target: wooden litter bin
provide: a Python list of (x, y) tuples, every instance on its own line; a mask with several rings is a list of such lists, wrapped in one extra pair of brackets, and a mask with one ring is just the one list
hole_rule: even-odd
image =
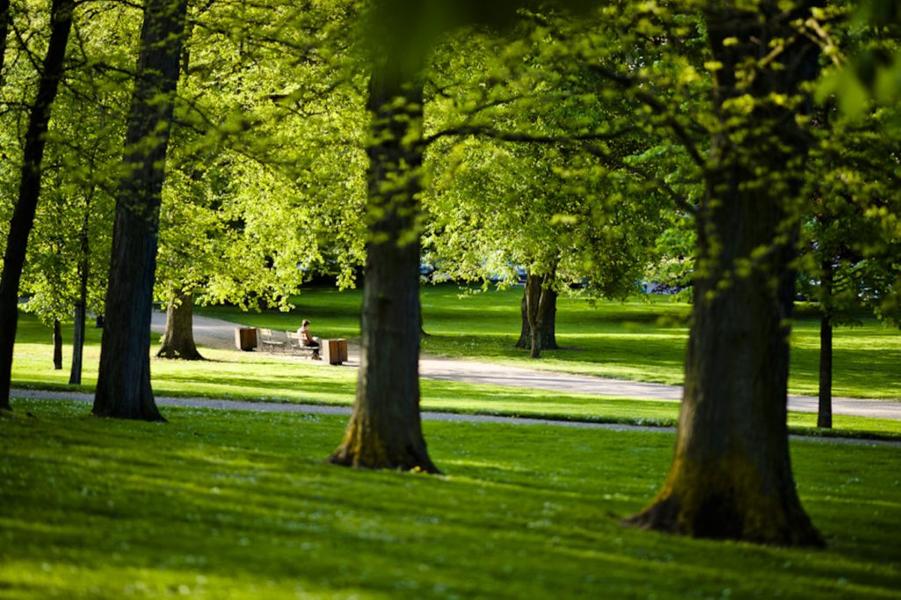
[(238, 349), (244, 351), (249, 351), (254, 350), (258, 344), (257, 328), (235, 328), (235, 344)]
[(346, 339), (327, 339), (321, 341), (321, 356), (322, 360), (332, 365), (339, 365), (348, 360), (348, 349)]

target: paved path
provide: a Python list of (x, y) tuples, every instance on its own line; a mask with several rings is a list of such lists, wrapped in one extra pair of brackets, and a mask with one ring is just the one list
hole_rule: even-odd
[[(270, 402), (255, 402), (183, 397), (166, 397), (156, 396), (157, 406), (276, 413), (339, 415), (350, 416), (352, 407)], [(624, 424), (525, 418), (426, 411), (420, 414), (425, 421), (475, 423), (495, 423), (520, 426), (530, 426), (541, 425), (580, 429), (608, 430), (621, 432), (632, 431), (659, 433), (674, 433), (674, 427), (656, 427)], [(12, 389), (10, 397), (24, 399), (70, 401), (88, 404), (93, 402), (93, 395), (88, 393), (19, 389)], [(804, 436), (792, 435), (790, 439), (831, 444), (843, 444), (865, 446), (884, 446), (901, 448), (901, 440), (874, 440), (857, 438)]]
[[(681, 399), (682, 387), (621, 380), (585, 375), (579, 375), (469, 360), (429, 357), (422, 357), (420, 361), (420, 376), (429, 379), (548, 390), (564, 393), (579, 393), (597, 396), (677, 402)], [(833, 414), (901, 420), (901, 401), (835, 397), (833, 401)], [(239, 326), (232, 322), (194, 315), (195, 340), (197, 344), (222, 349), (234, 349), (234, 329)], [(789, 411), (817, 413), (817, 398), (809, 396), (789, 396)], [(152, 326), (155, 331), (162, 332), (165, 321), (164, 313), (155, 313)], [(347, 366), (352, 367), (358, 365), (359, 351), (351, 346)]]

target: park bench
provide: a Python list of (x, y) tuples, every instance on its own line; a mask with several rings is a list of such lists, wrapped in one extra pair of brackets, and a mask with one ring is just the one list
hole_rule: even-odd
[(319, 359), (319, 348), (306, 346), (302, 344), (302, 339), (299, 333), (287, 331), (275, 331), (265, 328), (260, 328), (257, 338), (259, 348), (264, 351), (279, 353), (286, 353), (307, 356), (315, 359)]
[(285, 353), (309, 356), (313, 358), (318, 358), (318, 348), (303, 346), (299, 333), (287, 331), (275, 331), (265, 328), (260, 328), (258, 339), (260, 350), (277, 353)]
[(270, 329), (266, 328), (260, 328), (258, 338), (259, 346), (263, 351), (278, 352), (285, 351), (288, 341), (288, 339), (284, 332), (274, 332)]
[(288, 350), (292, 353), (304, 355), (308, 355), (312, 358), (319, 359), (319, 348), (315, 347), (305, 346), (302, 341), (302, 337), (300, 333), (296, 332), (287, 332), (286, 330), (285, 334), (288, 341)]

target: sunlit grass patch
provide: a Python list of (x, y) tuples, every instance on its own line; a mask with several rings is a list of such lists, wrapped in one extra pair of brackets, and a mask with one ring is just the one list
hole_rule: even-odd
[(901, 510), (898, 449), (796, 441), (791, 448), (801, 499), (830, 544), (826, 551), (796, 550), (679, 538), (623, 528), (619, 519), (641, 508), (656, 493), (670, 462), (673, 434), (574, 430), (560, 427), (425, 422), (430, 452), (445, 474), (441, 476), (359, 471), (330, 466), (323, 461), (340, 440), (345, 418), (170, 408), (168, 425), (146, 424), (91, 418), (82, 404), (15, 401), (15, 416), (0, 418), (0, 503), (0, 591), (15, 598), (65, 598), (190, 596), (203, 598), (386, 597), (716, 597), (775, 596), (806, 598), (846, 596), (888, 598), (901, 586), (901, 554), (895, 541)]

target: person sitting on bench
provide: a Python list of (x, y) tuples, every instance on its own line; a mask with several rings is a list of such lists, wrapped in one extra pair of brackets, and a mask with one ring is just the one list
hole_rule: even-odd
[(303, 320), (302, 325), (298, 332), (301, 344), (305, 347), (314, 348), (318, 349), (320, 345), (318, 338), (313, 337), (310, 332), (310, 320)]

